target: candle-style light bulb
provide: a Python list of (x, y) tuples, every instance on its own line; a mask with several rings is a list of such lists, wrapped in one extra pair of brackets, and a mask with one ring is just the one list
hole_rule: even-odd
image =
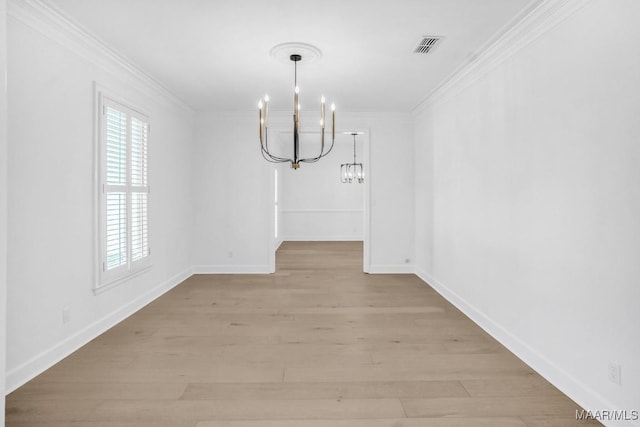
[(333, 103), (331, 104), (332, 118), (332, 138), (335, 138), (335, 104)]
[(259, 132), (260, 142), (262, 146), (263, 131), (263, 127), (262, 108), (262, 101), (260, 100), (258, 104), (259, 112)]
[(321, 98), (321, 103), (324, 104), (325, 102), (325, 98), (323, 95)]
[(264, 116), (265, 122), (265, 127), (269, 126), (268, 125), (269, 115), (268, 101), (269, 103), (269, 97), (266, 93), (264, 97), (265, 113), (265, 118)]

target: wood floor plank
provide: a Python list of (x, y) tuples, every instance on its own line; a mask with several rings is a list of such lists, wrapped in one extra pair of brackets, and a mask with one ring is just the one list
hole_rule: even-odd
[(202, 361), (198, 363), (188, 363), (184, 359), (182, 364), (178, 358), (172, 362), (156, 362), (142, 359), (125, 369), (106, 369), (100, 367), (85, 365), (80, 369), (68, 370), (60, 370), (55, 368), (42, 374), (38, 380), (45, 382), (84, 383), (146, 383), (151, 384), (195, 382), (199, 381), (210, 382), (235, 382), (239, 383), (252, 382), (282, 382), (284, 367), (262, 364), (243, 365), (239, 364), (228, 365), (219, 364), (214, 361)]
[(479, 419), (475, 418), (463, 419), (464, 418), (452, 419), (414, 418), (413, 419), (403, 418), (398, 418), (394, 419), (370, 419), (348, 420), (305, 420), (301, 419), (293, 420), (259, 421), (205, 421), (197, 423), (197, 427), (526, 427), (522, 421), (516, 418), (491, 418)]
[(287, 367), (284, 378), (285, 382), (317, 382), (346, 380), (351, 381), (389, 381), (393, 380), (408, 381), (439, 381), (473, 379), (484, 379), (498, 376), (512, 378), (524, 378), (535, 373), (531, 369), (512, 356), (502, 355), (468, 354), (470, 355), (425, 355), (423, 360), (416, 360), (412, 363), (399, 363), (391, 362), (368, 365), (357, 365), (337, 364), (325, 366), (307, 367)]
[(358, 364), (372, 364), (372, 351), (356, 345), (348, 345), (338, 346), (334, 345), (298, 344), (283, 344), (279, 345), (231, 345), (223, 347), (223, 352), (216, 360), (227, 364), (240, 363), (246, 364), (263, 363), (268, 363), (290, 367), (299, 366), (314, 367), (320, 365), (330, 365), (335, 363)]
[(347, 314), (357, 315), (390, 313), (388, 314), (409, 313), (441, 313), (445, 311), (442, 307), (434, 306), (421, 306), (408, 305), (400, 307), (396, 306), (389, 307), (383, 306), (379, 307), (365, 306), (343, 307), (345, 306), (301, 307), (292, 308), (284, 307), (279, 312), (294, 314), (310, 314), (319, 313), (332, 315)]
[(29, 421), (25, 422), (17, 421), (12, 422), (11, 426), (16, 427), (197, 427), (198, 422), (194, 420), (174, 420), (166, 422), (162, 421), (155, 421), (149, 422), (139, 421), (133, 422), (111, 421), (89, 421), (85, 420), (81, 421), (49, 421), (37, 422)]
[(187, 400), (169, 401), (163, 400), (117, 401), (113, 400), (105, 401), (96, 407), (94, 416), (107, 419), (127, 421), (148, 420), (168, 421), (175, 420), (218, 420), (241, 419), (247, 420), (316, 419), (340, 419), (379, 418), (393, 418), (404, 417), (404, 411), (398, 399), (322, 399), (304, 400), (300, 399), (258, 400), (244, 399), (242, 400)]
[(65, 411), (56, 410), (56, 401), (31, 401), (10, 412), (12, 422), (41, 422), (90, 421), (97, 419), (115, 423), (138, 423), (147, 422), (168, 423), (190, 421), (243, 419), (244, 420), (324, 419), (395, 418), (404, 417), (404, 411), (398, 399), (356, 399), (270, 400), (150, 400), (139, 399), (137, 400), (83, 400), (67, 405)]
[(596, 420), (577, 420), (575, 414), (570, 414), (572, 415), (562, 417), (554, 416), (526, 416), (521, 418), (527, 427), (586, 427), (601, 426), (602, 424)]
[(579, 408), (575, 403), (563, 396), (555, 396), (539, 395), (541, 396), (493, 397), (445, 398), (427, 399), (402, 399), (402, 404), (408, 417), (427, 417), (431, 418), (446, 417), (461, 417), (465, 418), (474, 417), (490, 417), (494, 416), (509, 417), (550, 415), (569, 418), (575, 416), (575, 410)]
[(416, 276), (409, 274), (373, 275), (362, 273), (362, 242), (284, 242), (277, 253), (275, 275), (195, 275), (6, 397), (6, 426), (13, 427), (421, 427), (547, 427), (600, 425), (593, 421), (576, 424), (574, 411), (580, 408), (505, 349)]
[(57, 401), (63, 404), (69, 400), (77, 400), (88, 399), (92, 400), (111, 399), (178, 399), (184, 394), (187, 387), (187, 383), (167, 384), (155, 383), (151, 385), (144, 383), (61, 383), (36, 381), (27, 384), (14, 392), (12, 398), (17, 401), (26, 400), (30, 401), (39, 400), (48, 400)]
[(548, 382), (538, 375), (531, 375), (527, 377), (515, 379), (511, 378), (495, 378), (475, 380), (462, 380), (461, 383), (471, 396), (476, 397), (524, 396), (549, 395), (557, 395), (561, 397), (562, 393)]
[(414, 398), (419, 397), (468, 397), (468, 394), (460, 382), (456, 381), (409, 381), (397, 382), (392, 381), (388, 382), (348, 382), (320, 383), (238, 384), (191, 383), (187, 386), (181, 399), (190, 400), (248, 399), (253, 400), (284, 399), (333, 399), (337, 400), (350, 399)]

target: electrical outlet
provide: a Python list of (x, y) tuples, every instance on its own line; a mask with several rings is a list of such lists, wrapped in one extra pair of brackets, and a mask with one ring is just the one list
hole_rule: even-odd
[(620, 385), (621, 383), (621, 365), (611, 362), (609, 362), (608, 369), (608, 374), (609, 380), (613, 383)]
[(68, 323), (71, 319), (71, 311), (70, 307), (64, 307), (62, 311), (62, 319), (63, 323)]
[(234, 255), (232, 251), (229, 251), (228, 254), (228, 258), (233, 258)]

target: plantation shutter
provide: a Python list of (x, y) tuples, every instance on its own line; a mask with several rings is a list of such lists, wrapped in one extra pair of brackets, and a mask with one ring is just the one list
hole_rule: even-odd
[(107, 105), (105, 114), (106, 118), (106, 183), (105, 187), (106, 199), (106, 252), (105, 269), (110, 270), (124, 265), (128, 262), (127, 251), (127, 140), (127, 114)]
[(132, 145), (131, 153), (132, 157), (131, 168), (132, 195), (131, 212), (131, 253), (132, 261), (134, 262), (148, 255), (149, 251), (148, 238), (147, 208), (148, 202), (147, 163), (148, 131), (148, 124), (133, 116), (132, 121)]
[(104, 98), (102, 110), (101, 142), (102, 164), (102, 200), (101, 204), (102, 216), (102, 272), (100, 286), (122, 278), (148, 264), (148, 258), (150, 254), (148, 220), (148, 156), (149, 126), (147, 118), (117, 102)]

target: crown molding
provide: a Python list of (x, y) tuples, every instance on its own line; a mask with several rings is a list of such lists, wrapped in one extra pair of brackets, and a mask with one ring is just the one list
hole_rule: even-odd
[[(336, 111), (337, 122), (341, 124), (354, 121), (369, 122), (373, 121), (377, 122), (394, 121), (404, 122), (408, 124), (413, 124), (413, 115), (409, 112), (395, 112), (391, 111), (387, 112), (372, 112), (340, 111)], [(195, 122), (200, 122), (236, 120), (258, 120), (258, 108), (253, 109), (239, 110), (228, 110), (206, 109), (197, 111), (195, 117)], [(280, 121), (288, 126), (291, 122), (291, 111), (273, 111), (270, 109), (269, 113), (271, 122)], [(301, 113), (302, 120), (307, 120), (315, 122), (315, 118), (321, 113), (319, 111), (305, 111)], [(351, 124), (352, 128), (359, 126)]]
[(140, 87), (139, 83), (143, 83), (143, 88), (167, 102), (172, 106), (193, 114), (194, 110), (175, 94), (164, 84), (150, 75), (139, 66), (121, 54), (53, 6), (41, 0), (7, 0), (7, 14), (8, 18), (19, 21), (102, 69), (117, 76), (125, 75)]
[(503, 28), (498, 34), (482, 47), (471, 62), (464, 64), (457, 69), (412, 110), (413, 117), (418, 115), (440, 101), (445, 100), (471, 84), (497, 66), (501, 64), (546, 33), (573, 15), (592, 0), (543, 0), (539, 2), (534, 1), (530, 7)]

